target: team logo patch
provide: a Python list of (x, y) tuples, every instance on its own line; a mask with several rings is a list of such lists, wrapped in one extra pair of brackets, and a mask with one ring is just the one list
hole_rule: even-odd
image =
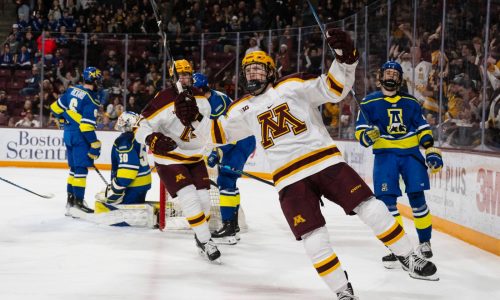
[(182, 180), (187, 178), (182, 174), (178, 174), (177, 176), (176, 174), (176, 182), (180, 182)]
[(294, 217), (294, 227), (298, 226), (301, 223), (305, 223), (306, 221), (301, 215), (300, 213), (299, 215), (295, 216)]

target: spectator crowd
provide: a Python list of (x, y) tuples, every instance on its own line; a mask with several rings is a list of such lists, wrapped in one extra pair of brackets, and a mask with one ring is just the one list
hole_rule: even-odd
[[(412, 28), (413, 20), (412, 1), (393, 1), (390, 11), (385, 1), (314, 0), (320, 19), (326, 23), (352, 32), (362, 54), (355, 85), (358, 96), (377, 89), (377, 69), (388, 57), (401, 63), (404, 69), (404, 89), (415, 95), (421, 102), (425, 117), (446, 147), (475, 147), (481, 143), (481, 133), (484, 127), (487, 145), (500, 150), (500, 38), (499, 27), (500, 5), (492, 4), (489, 13), (481, 0), (447, 1), (444, 37), (441, 23), (442, 1), (421, 0), (418, 7), (416, 28)], [(104, 77), (98, 128), (104, 130), (112, 129), (117, 118), (125, 110), (140, 112), (156, 92), (169, 83), (164, 77), (164, 57), (156, 20), (149, 0), (102, 1), (84, 0), (15, 0), (17, 22), (13, 24), (0, 52), (0, 126), (53, 127), (57, 124), (51, 117), (48, 107), (67, 87), (81, 82), (82, 68), (91, 65), (100, 68)], [(202, 71), (208, 76), (213, 87), (232, 96), (243, 93), (238, 89), (237, 58), (251, 51), (264, 50), (275, 59), (279, 77), (299, 71), (321, 74), (333, 58), (323, 46), (323, 38), (306, 1), (281, 0), (277, 1), (178, 0), (166, 1), (157, 0), (164, 30), (168, 37), (170, 52), (175, 59), (184, 58), (191, 61), (195, 70)], [(337, 138), (353, 139), (354, 120), (357, 113), (356, 103), (351, 96), (339, 104), (327, 104), (321, 109), (331, 134)], [(364, 12), (368, 10), (368, 37), (364, 32)], [(387, 32), (387, 13), (391, 11), (390, 26)], [(491, 17), (489, 27), (485, 28), (487, 14)], [(489, 43), (485, 48), (486, 29)], [(444, 38), (444, 53), (440, 47)]]

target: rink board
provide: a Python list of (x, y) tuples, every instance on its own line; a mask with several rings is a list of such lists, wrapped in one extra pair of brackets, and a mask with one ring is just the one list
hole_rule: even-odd
[[(426, 192), (427, 201), (433, 215), (434, 227), (490, 252), (500, 255), (500, 157), (477, 154), (443, 151), (445, 166), (441, 172), (431, 176), (431, 190)], [(67, 168), (66, 153), (61, 130), (53, 129), (2, 128), (1, 132), (0, 145), (0, 166), (35, 167), (44, 167)], [(347, 162), (360, 173), (368, 183), (372, 184), (373, 156), (370, 149), (363, 148), (357, 142), (339, 141), (338, 146)], [(96, 134), (102, 143), (102, 154), (96, 162), (97, 166), (103, 169), (110, 169), (110, 153), (112, 145), (119, 132), (100, 131)], [(262, 148), (258, 147), (249, 159), (245, 167), (245, 171), (270, 179), (269, 168), (264, 156)], [(407, 198), (403, 197), (400, 201), (402, 214), (411, 218), (411, 213)]]

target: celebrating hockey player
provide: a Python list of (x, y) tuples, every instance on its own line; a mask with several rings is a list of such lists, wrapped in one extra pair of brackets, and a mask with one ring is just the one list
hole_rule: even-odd
[[(210, 205), (209, 192), (210, 184), (207, 170), (203, 157), (205, 150), (205, 141), (193, 133), (190, 122), (181, 122), (174, 113), (174, 102), (186, 103), (192, 101), (198, 103), (199, 111), (206, 115), (210, 115), (211, 109), (208, 101), (199, 90), (192, 88), (192, 68), (189, 62), (183, 59), (175, 61), (170, 71), (171, 78), (176, 71), (183, 91), (178, 91), (175, 86), (160, 91), (142, 112), (142, 117), (135, 135), (138, 142), (147, 144), (152, 152), (160, 178), (172, 197), (179, 197), (179, 202), (188, 221), (195, 234), (196, 244), (202, 254), (212, 261), (217, 260), (221, 254), (212, 240), (208, 225), (208, 219), (210, 215)], [(175, 107), (177, 112), (190, 108), (179, 106)], [(190, 113), (184, 110), (184, 114)]]
[(135, 140), (133, 130), (139, 120), (140, 116), (133, 112), (124, 111), (119, 117), (114, 129), (123, 132), (114, 142), (111, 153), (111, 183), (106, 187), (105, 191), (96, 195), (95, 213), (96, 215), (95, 222), (118, 226), (140, 226), (153, 227), (156, 223), (153, 206), (145, 203), (147, 193), (151, 186), (151, 172), (147, 157), (146, 146), (139, 143)]
[(93, 210), (86, 205), (84, 201), (86, 182), (89, 167), (93, 166), (94, 162), (100, 155), (101, 143), (97, 138), (95, 131), (97, 112), (100, 104), (97, 97), (97, 93), (102, 83), (102, 75), (100, 70), (94, 67), (87, 67), (83, 73), (84, 84), (68, 88), (60, 98), (51, 104), (51, 110), (54, 116), (59, 119), (59, 124), (64, 127), (64, 141), (67, 150), (68, 164), (70, 168), (69, 176), (67, 182), (67, 195), (66, 216), (78, 217), (81, 212), (88, 213), (93, 213)]
[[(407, 196), (413, 212), (414, 222), (418, 235), (420, 244), (417, 248), (417, 252), (425, 258), (431, 258), (433, 255), (430, 242), (432, 229), (431, 216), (424, 195), (424, 191), (430, 188), (429, 177), (427, 170), (427, 165), (433, 174), (437, 172), (444, 166), (440, 150), (432, 146), (434, 142), (431, 129), (423, 116), (418, 100), (411, 95), (399, 91), (403, 76), (403, 71), (399, 63), (392, 61), (388, 61), (382, 65), (379, 74), (380, 91), (373, 92), (365, 97), (361, 103), (361, 110), (356, 123), (356, 137), (364, 147), (372, 147), (375, 156), (373, 177), (375, 196), (384, 202), (393, 216), (397, 219), (398, 223), (402, 226), (402, 219), (397, 208), (397, 198), (402, 195), (399, 185), (400, 174), (405, 184)], [(392, 253), (382, 258), (385, 267), (392, 268), (397, 266), (397, 258)], [(419, 146), (425, 148), (425, 160), (420, 151)]]
[(263, 51), (250, 52), (242, 60), (242, 82), (249, 94), (231, 105), (225, 117), (213, 120), (202, 116), (206, 114), (195, 105), (194, 101), (183, 98), (176, 98), (176, 115), (185, 125), (192, 122), (197, 136), (203, 135), (220, 144), (236, 141), (254, 135), (264, 149), (272, 170), (274, 183), (279, 193), (281, 208), (290, 227), (297, 240), (302, 240), (306, 252), (318, 273), (332, 291), (341, 299), (357, 299), (337, 256), (330, 245), (329, 236), (320, 207), (321, 196), (342, 207), (347, 215), (355, 214), (373, 230), (376, 235), (396, 256), (410, 276), (425, 279), (436, 279), (436, 265), (414, 254), (411, 244), (403, 229), (389, 212), (383, 202), (376, 199), (367, 185), (353, 169), (345, 163), (338, 149), (323, 124), (318, 106), (327, 102), (337, 103), (345, 97), (353, 85), (358, 54), (349, 35), (339, 29), (328, 29), (327, 41), (337, 54), (327, 73), (320, 76), (293, 74), (275, 82), (276, 71), (274, 61)]
[[(212, 233), (212, 237), (216, 243), (229, 244), (233, 245), (237, 243), (237, 232), (239, 232), (238, 219), (238, 214), (240, 203), (240, 194), (236, 184), (237, 180), (241, 175), (230, 170), (242, 170), (248, 158), (255, 149), (256, 144), (254, 136), (251, 136), (234, 143), (215, 148), (208, 157), (207, 162), (208, 166), (212, 168), (219, 164), (225, 167), (219, 169), (219, 174), (217, 178), (217, 184), (219, 188), (220, 198), (220, 208), (222, 223), (223, 226), (218, 230)], [(232, 101), (226, 94), (209, 88), (207, 79), (202, 73), (195, 73), (193, 76), (193, 83), (194, 87), (202, 89), (210, 103), (211, 109), (210, 119), (215, 119), (226, 114), (227, 109)]]

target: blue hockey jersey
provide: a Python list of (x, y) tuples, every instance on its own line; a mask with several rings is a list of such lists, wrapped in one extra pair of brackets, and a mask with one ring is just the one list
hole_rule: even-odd
[(373, 145), (373, 154), (389, 152), (399, 154), (407, 154), (419, 152), (419, 146), (433, 142), (432, 132), (429, 125), (423, 116), (419, 103), (416, 98), (406, 93), (400, 92), (393, 96), (384, 96), (382, 92), (378, 91), (366, 96), (361, 102), (361, 109), (365, 115), (359, 113), (356, 123), (356, 130), (355, 135), (357, 140), (366, 147), (361, 138), (361, 136), (366, 129), (373, 125), (377, 126), (380, 131), (380, 137)]
[(146, 146), (139, 143), (135, 140), (133, 132), (124, 132), (116, 139), (112, 149), (111, 157), (112, 161), (111, 179), (119, 186), (126, 187), (125, 195), (130, 194), (131, 191), (141, 192), (149, 190), (151, 186), (151, 172), (147, 157), (147, 153)]

